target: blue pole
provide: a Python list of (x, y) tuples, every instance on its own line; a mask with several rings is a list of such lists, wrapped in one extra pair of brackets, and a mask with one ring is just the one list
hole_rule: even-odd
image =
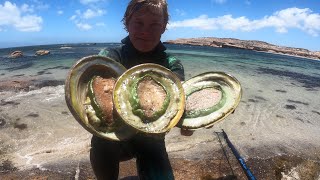
[(248, 179), (252, 180), (256, 180), (256, 178), (255, 177), (247, 166), (244, 160), (240, 155), (239, 153), (233, 145), (229, 139), (227, 135), (223, 129), (222, 128), (222, 132), (225, 139), (228, 145), (231, 149), (233, 153), (239, 162), (246, 175)]

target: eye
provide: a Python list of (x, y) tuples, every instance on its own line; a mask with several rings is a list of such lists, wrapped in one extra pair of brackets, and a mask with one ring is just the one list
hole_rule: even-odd
[(160, 23), (152, 23), (151, 26), (152, 29), (161, 29), (159, 28), (163, 25)]
[(134, 25), (137, 26), (143, 26), (143, 22), (141, 21), (134, 21)]

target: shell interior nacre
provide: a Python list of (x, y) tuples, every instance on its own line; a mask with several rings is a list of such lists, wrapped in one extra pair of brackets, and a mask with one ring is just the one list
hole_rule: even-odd
[[(113, 110), (113, 94), (112, 90), (116, 79), (127, 69), (121, 65), (121, 64), (108, 58), (100, 56), (87, 56), (77, 61), (71, 68), (66, 79), (65, 86), (65, 96), (66, 102), (70, 111), (75, 118), (86, 130), (95, 135), (106, 139), (118, 141), (128, 139), (136, 133), (137, 131), (123, 123), (122, 121)], [(97, 86), (104, 81), (103, 87)], [(95, 86), (95, 90), (92, 90), (93, 86)]]
[(193, 130), (206, 127), (210, 127), (217, 122), (225, 118), (235, 110), (241, 99), (242, 91), (239, 81), (232, 76), (222, 72), (207, 72), (196, 76), (183, 83), (183, 87), (185, 91), (186, 95), (186, 108), (184, 114), (179, 123), (178, 126), (182, 128), (187, 129)]
[(146, 64), (138, 65), (128, 70), (122, 75), (117, 80), (114, 91), (114, 102), (116, 110), (123, 120), (129, 125), (140, 131), (148, 133), (163, 133), (168, 131), (178, 123), (184, 111), (185, 101), (185, 94), (181, 82), (176, 75), (169, 70), (157, 64), (148, 63)]

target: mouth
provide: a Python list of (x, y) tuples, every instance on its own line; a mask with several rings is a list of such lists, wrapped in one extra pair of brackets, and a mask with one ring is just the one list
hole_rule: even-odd
[(143, 41), (149, 41), (150, 42), (154, 40), (150, 37), (136, 37), (138, 36), (134, 37), (138, 40)]

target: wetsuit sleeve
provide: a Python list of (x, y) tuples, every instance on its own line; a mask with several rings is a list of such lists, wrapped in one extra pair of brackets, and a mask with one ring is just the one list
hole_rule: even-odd
[(168, 55), (168, 57), (169, 69), (173, 72), (179, 77), (181, 81), (184, 81), (185, 80), (184, 69), (184, 68), (180, 60), (176, 59), (174, 56), (170, 55)]
[(102, 49), (99, 53), (98, 55), (111, 58), (112, 59), (115, 61), (120, 62), (121, 64), (121, 59), (119, 55), (117, 50), (112, 48), (104, 48), (106, 49)]

